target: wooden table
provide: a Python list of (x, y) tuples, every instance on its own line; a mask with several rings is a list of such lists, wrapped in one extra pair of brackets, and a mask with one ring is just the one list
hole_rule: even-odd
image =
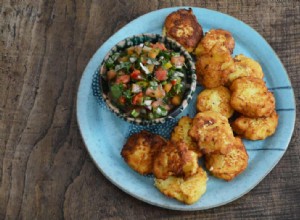
[(158, 0), (144, 1), (122, 0), (100, 1), (74, 1), (37, 0), (31, 1), (1, 1), (0, 6), (0, 177), (0, 219), (149, 219), (169, 218), (174, 219), (230, 219), (251, 218), (274, 219), (300, 219), (300, 122), (297, 118), (294, 134), (287, 151), (278, 164), (266, 178), (250, 192), (241, 198), (224, 206), (204, 211), (184, 212), (167, 210), (146, 204), (128, 195), (110, 183), (98, 170), (89, 157), (80, 135), (76, 118), (76, 93), (83, 70), (94, 52), (114, 33), (130, 21), (148, 12), (162, 8), (176, 6), (191, 6), (208, 8), (229, 14), (247, 23), (259, 32), (275, 50), (286, 68), (293, 85), (298, 109), (300, 94), (300, 0), (236, 1), (202, 1), (182, 0), (174, 1)]

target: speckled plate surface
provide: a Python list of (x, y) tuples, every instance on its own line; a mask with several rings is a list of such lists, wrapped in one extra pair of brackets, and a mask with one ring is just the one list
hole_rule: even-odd
[(161, 207), (178, 210), (202, 210), (226, 204), (240, 197), (248, 192), (258, 184), (272, 169), (282, 157), (288, 146), (293, 132), (295, 120), (295, 105), (294, 94), (287, 74), (281, 62), (267, 42), (254, 30), (244, 23), (230, 16), (215, 11), (198, 8), (193, 8), (194, 13), (206, 32), (213, 28), (222, 28), (230, 31), (235, 39), (236, 43), (234, 55), (242, 53), (258, 61), (261, 65), (265, 74), (265, 80), (269, 89), (274, 92), (276, 100), (276, 108), (279, 115), (279, 124), (275, 135), (263, 141), (244, 141), (249, 157), (249, 165), (246, 171), (229, 183), (210, 176), (207, 185), (207, 190), (203, 197), (196, 203), (192, 205), (186, 205), (164, 196), (153, 185), (153, 178), (139, 175), (129, 168), (120, 155), (121, 148), (129, 135), (143, 129), (157, 133), (168, 138), (172, 129), (180, 116), (188, 114), (192, 116), (195, 114), (195, 102), (196, 96), (202, 88), (198, 86), (190, 105), (178, 117), (163, 124), (145, 127), (131, 124), (120, 119), (109, 110), (101, 98), (96, 71), (105, 55), (116, 43), (129, 36), (142, 33), (161, 33), (164, 20), (167, 15), (180, 8), (167, 8), (151, 12), (136, 19), (125, 26), (106, 41), (97, 51), (91, 59), (83, 73), (78, 92), (77, 103), (77, 118), (82, 136), (88, 151), (99, 170), (114, 184), (127, 193), (147, 203)]

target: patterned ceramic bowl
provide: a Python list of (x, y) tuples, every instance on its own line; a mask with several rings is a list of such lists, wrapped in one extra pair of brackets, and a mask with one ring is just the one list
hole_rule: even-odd
[[(137, 124), (142, 125), (151, 125), (159, 123), (164, 123), (166, 120), (174, 118), (180, 114), (187, 106), (191, 100), (194, 92), (196, 88), (196, 81), (195, 66), (193, 61), (190, 55), (180, 44), (173, 40), (169, 38), (156, 34), (141, 34), (129, 37), (123, 40), (114, 46), (108, 53), (105, 57), (100, 67), (100, 88), (102, 92), (102, 96), (110, 110), (114, 113), (119, 117), (126, 121)], [(116, 106), (111, 100), (108, 95), (109, 91), (108, 81), (104, 77), (107, 71), (105, 64), (110, 57), (117, 52), (120, 52), (132, 46), (139, 45), (146, 42), (150, 42), (153, 43), (160, 42), (165, 44), (166, 48), (180, 54), (185, 57), (185, 65), (187, 69), (186, 73), (184, 77), (184, 91), (182, 100), (180, 105), (170, 111), (167, 115), (163, 117), (157, 118), (151, 120), (132, 116), (130, 114), (126, 113)]]

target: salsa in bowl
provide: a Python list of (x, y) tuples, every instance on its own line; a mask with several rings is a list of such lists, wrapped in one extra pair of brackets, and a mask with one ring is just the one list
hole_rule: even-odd
[(195, 67), (191, 57), (185, 49), (175, 41), (165, 37), (155, 34), (140, 34), (124, 39), (111, 49), (102, 62), (100, 70), (100, 86), (102, 90), (102, 95), (107, 105), (116, 115), (129, 122), (145, 125), (158, 123), (162, 123), (167, 119), (175, 117), (183, 111), (191, 99), (196, 87), (196, 80)]

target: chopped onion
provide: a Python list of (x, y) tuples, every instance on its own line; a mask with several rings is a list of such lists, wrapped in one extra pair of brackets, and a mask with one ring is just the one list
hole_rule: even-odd
[(143, 49), (143, 51), (147, 52), (151, 51), (152, 48), (148, 47), (149, 46), (144, 46)]
[(181, 72), (177, 71), (175, 72), (174, 72), (173, 76), (178, 77), (184, 77), (184, 74)]
[(145, 100), (144, 103), (146, 106), (151, 106), (152, 102), (152, 100)]
[(160, 62), (152, 59), (148, 59), (147, 62), (147, 64), (160, 65)]
[(132, 93), (138, 93), (142, 91), (141, 87), (137, 84), (132, 84), (132, 91), (131, 89)]
[(129, 59), (131, 63), (133, 63), (138, 59), (135, 57), (130, 57)]
[(140, 62), (140, 65), (143, 70), (146, 74), (149, 74), (150, 72), (148, 68), (146, 67)]
[(156, 110), (157, 114), (161, 114), (162, 112), (161, 108), (158, 107)]

